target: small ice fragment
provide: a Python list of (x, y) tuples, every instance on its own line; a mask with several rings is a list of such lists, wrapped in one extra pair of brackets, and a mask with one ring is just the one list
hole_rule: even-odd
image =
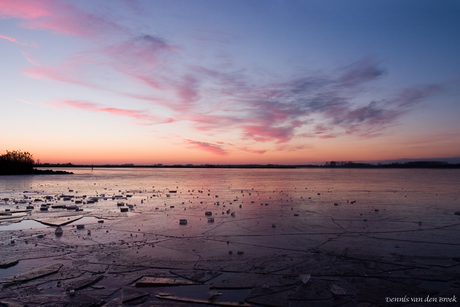
[(309, 274), (302, 274), (298, 276), (300, 277), (299, 278), (303, 284), (307, 284), (310, 279), (311, 275)]
[(217, 291), (211, 291), (207, 293), (211, 296), (207, 299), (210, 301), (213, 301), (214, 300), (222, 295), (222, 293)]
[(336, 296), (345, 296), (346, 294), (346, 290), (343, 288), (333, 284), (330, 289), (332, 293)]

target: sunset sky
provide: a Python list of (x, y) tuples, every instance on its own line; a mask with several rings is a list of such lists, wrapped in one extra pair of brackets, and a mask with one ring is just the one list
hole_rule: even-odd
[(49, 0), (0, 0), (0, 154), (17, 149), (30, 152), (43, 163), (105, 163), (164, 164), (184, 163), (243, 164), (256, 163), (295, 164), (331, 161), (374, 161), (405, 158), (418, 159), (434, 159), (460, 156), (460, 1), (386, 0), (379, 1), (213, 0), (156, 1), (138, 0), (85, 0), (71, 1)]

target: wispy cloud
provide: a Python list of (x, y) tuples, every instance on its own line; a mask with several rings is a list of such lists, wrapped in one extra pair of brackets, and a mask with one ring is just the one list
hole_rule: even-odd
[(401, 90), (399, 94), (392, 100), (390, 102), (397, 105), (399, 107), (408, 107), (433, 94), (440, 91), (443, 87), (439, 84), (429, 84), (427, 85), (423, 85), (411, 88), (406, 88)]
[(26, 59), (32, 66), (27, 66), (22, 69), (22, 73), (32, 78), (41, 79), (45, 79), (68, 83), (95, 89), (108, 90), (93, 82), (92, 82), (87, 70), (88, 67), (93, 67), (99, 65), (93, 61), (90, 57), (76, 56), (67, 59), (62, 63), (55, 65), (44, 65), (33, 59), (27, 54), (23, 52), (23, 54)]
[(367, 82), (374, 81), (386, 72), (380, 67), (381, 61), (377, 61), (373, 56), (369, 56), (364, 58), (363, 58), (356, 62), (351, 64), (346, 67), (342, 69), (342, 74), (339, 79), (340, 85), (347, 87), (354, 87), (362, 84)]
[(158, 73), (167, 68), (164, 64), (168, 63), (168, 58), (169, 54), (178, 52), (181, 49), (170, 44), (161, 38), (150, 35), (135, 35), (134, 37), (116, 44), (112, 44), (102, 48), (98, 51), (109, 61), (105, 63), (115, 70), (132, 78), (154, 89), (160, 89), (164, 73)]
[(257, 154), (261, 155), (267, 152), (267, 150), (262, 150), (252, 149), (245, 147), (237, 147), (235, 148), (239, 150), (239, 151), (248, 152), (248, 153)]
[(242, 127), (245, 138), (250, 138), (258, 142), (267, 142), (276, 140), (279, 143), (285, 142), (289, 140), (293, 137), (294, 133), (294, 127), (272, 127), (268, 125), (260, 126), (250, 125), (246, 125)]
[[(379, 67), (382, 63), (367, 58), (340, 70), (341, 74), (337, 78), (331, 73), (324, 73), (320, 76), (306, 74), (285, 81), (269, 84), (251, 85), (248, 76), (241, 73), (217, 71), (197, 66), (183, 66), (179, 74), (171, 74), (179, 63), (170, 64), (167, 58), (175, 55), (178, 49), (158, 38), (141, 36), (129, 42), (103, 49), (103, 54), (108, 56), (109, 61), (101, 62), (97, 55), (88, 54), (67, 59), (63, 64), (56, 66), (33, 65), (24, 69), (24, 73), (32, 77), (45, 78), (92, 88), (106, 90), (168, 108), (173, 112), (175, 121), (187, 121), (198, 131), (210, 133), (220, 133), (230, 129), (239, 134), (240, 139), (278, 144), (290, 142), (294, 138), (335, 138), (345, 135), (354, 135), (367, 138), (379, 136), (389, 127), (397, 123), (397, 119), (410, 110), (418, 102), (440, 90), (440, 85), (421, 86), (402, 90), (394, 96), (371, 101), (366, 104), (356, 102), (361, 92), (360, 88), (381, 76), (384, 70)], [(124, 93), (119, 90), (101, 87), (90, 80), (87, 62), (104, 66), (146, 85), (155, 94)], [(98, 107), (91, 110), (130, 117), (140, 121), (157, 121), (157, 119), (138, 111), (121, 110), (109, 107), (103, 108)], [(198, 148), (205, 148), (209, 151), (219, 152), (209, 143), (191, 143)], [(132, 47), (131, 51), (121, 52), (116, 50), (125, 50), (128, 45)]]
[(187, 142), (186, 143), (188, 148), (201, 150), (217, 155), (221, 156), (225, 156), (229, 154), (228, 153), (221, 145), (204, 142), (195, 141), (187, 139), (183, 141)]
[[(306, 75), (287, 81), (274, 84), (263, 85), (252, 90), (250, 94), (242, 98), (239, 94), (233, 95), (234, 106), (240, 106), (241, 116), (238, 121), (227, 118), (227, 122), (233, 122), (241, 131), (244, 138), (251, 138), (257, 142), (268, 142), (285, 143), (296, 137), (334, 138), (343, 135), (354, 135), (367, 138), (377, 136), (385, 131), (389, 127), (396, 124), (399, 117), (408, 112), (414, 105), (440, 90), (440, 86), (435, 84), (404, 89), (393, 97), (383, 98), (379, 101), (370, 101), (364, 106), (358, 96), (366, 89), (358, 90), (367, 83), (377, 79), (384, 74), (384, 69), (380, 68), (381, 63), (371, 58), (365, 58), (340, 70), (342, 74), (337, 77), (326, 73), (320, 76)], [(313, 117), (319, 124), (311, 125)], [(348, 91), (352, 86), (354, 91)], [(208, 124), (209, 129), (213, 127)]]
[(312, 148), (313, 146), (309, 144), (295, 145), (285, 144), (281, 144), (277, 146), (276, 146), (275, 150), (280, 151), (294, 152), (297, 151), (301, 150), (308, 149)]
[(15, 99), (18, 101), (22, 102), (35, 106), (40, 106), (36, 104), (25, 100), (19, 99)]
[[(349, 71), (345, 71), (337, 78), (328, 75), (317, 77), (308, 75), (288, 81), (251, 87), (240, 76), (230, 73), (217, 72), (207, 69), (194, 67), (184, 76), (176, 80), (162, 79), (160, 85), (154, 85), (155, 89), (168, 93), (176, 99), (163, 100), (145, 96), (129, 95), (133, 98), (147, 100), (167, 107), (174, 111), (176, 119), (190, 121), (198, 131), (217, 132), (229, 129), (239, 132), (242, 139), (264, 142), (285, 143), (296, 137), (336, 138), (345, 135), (355, 135), (361, 137), (375, 137), (382, 133), (389, 127), (395, 124), (397, 119), (408, 111), (411, 106), (441, 89), (437, 84), (406, 89), (384, 101), (372, 101), (363, 106), (356, 103), (347, 88), (360, 86), (380, 76), (383, 70), (377, 67), (381, 63), (367, 59), (349, 67)], [(223, 95), (212, 102), (205, 92), (212, 97), (219, 96), (201, 85), (212, 81), (213, 91)], [(310, 118), (319, 116), (322, 121), (320, 125), (310, 125)], [(51, 76), (62, 81), (78, 83), (72, 80), (65, 80), (59, 76)], [(359, 95), (359, 91), (353, 94)]]
[(45, 29), (54, 31), (55, 33), (86, 37), (95, 37), (114, 30), (120, 31), (121, 29), (118, 25), (105, 19), (78, 9), (73, 4), (59, 2), (54, 0), (42, 0), (38, 1), (32, 0), (24, 0), (20, 1), (10, 0), (2, 0), (0, 3), (0, 16), (3, 18), (20, 18), (22, 27), (30, 29)]
[(159, 117), (148, 113), (144, 111), (113, 108), (99, 108), (95, 111), (101, 112), (105, 112), (110, 114), (130, 117), (134, 118), (138, 120), (146, 121), (152, 124), (169, 123), (173, 122), (174, 120), (172, 118), (162, 119)]
[(55, 102), (54, 104), (70, 106), (75, 108), (84, 110), (89, 111), (97, 111), (100, 105), (92, 102), (83, 101), (67, 100), (57, 100), (53, 101)]
[(20, 45), (27, 46), (29, 47), (29, 45), (25, 43), (22, 43), (11, 37), (0, 35), (0, 38), (7, 40)]
[(39, 79), (46, 79), (75, 84), (76, 85), (92, 88), (101, 89), (101, 87), (97, 86), (93, 83), (89, 82), (83, 78), (79, 78), (74, 76), (77, 72), (76, 68), (71, 65), (53, 66), (55, 67), (49, 66), (38, 65), (36, 66), (31, 66), (23, 68), (23, 73), (28, 76), (32, 78)]
[(0, 3), (0, 15), (11, 18), (32, 19), (43, 17), (51, 15), (50, 11), (46, 7), (56, 3), (53, 1), (40, 1), (26, 0), (22, 1), (8, 0), (2, 0)]
[[(24, 56), (31, 65), (23, 68), (22, 72), (31, 78), (53, 80), (105, 91), (136, 99), (148, 101), (163, 105), (176, 110), (182, 110), (193, 102), (196, 95), (193, 91), (193, 78), (185, 76), (176, 80), (170, 78), (170, 68), (164, 65), (168, 62), (168, 54), (174, 54), (180, 49), (159, 38), (148, 35), (140, 35), (123, 42), (76, 53), (56, 64), (48, 65), (35, 60), (28, 54), (23, 52)], [(100, 78), (96, 78), (102, 73), (112, 74), (115, 80), (125, 78), (147, 86), (147, 90), (152, 90), (164, 98), (157, 98), (153, 95), (148, 95), (141, 93), (130, 93), (126, 88), (117, 88), (101, 85)], [(171, 98), (164, 99), (165, 93), (171, 93)]]
[(119, 109), (121, 108), (105, 107), (96, 103), (86, 101), (66, 100), (55, 100), (47, 105), (54, 107), (64, 106), (68, 106), (79, 109), (87, 111), (97, 112), (108, 113), (112, 115), (129, 117), (143, 122), (143, 124), (151, 124), (149, 125), (170, 123), (174, 121), (172, 118), (162, 118), (158, 116), (151, 114), (146, 111), (141, 110)]

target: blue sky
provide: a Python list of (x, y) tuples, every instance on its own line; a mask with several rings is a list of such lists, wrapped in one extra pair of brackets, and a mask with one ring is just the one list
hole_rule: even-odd
[(0, 150), (27, 150), (43, 162), (104, 163), (304, 163), (340, 160), (368, 161), (405, 158), (440, 158), (460, 156), (459, 122), (460, 72), (460, 3), (455, 1), (117, 1), (0, 0), (0, 47), (2, 52), (0, 78)]

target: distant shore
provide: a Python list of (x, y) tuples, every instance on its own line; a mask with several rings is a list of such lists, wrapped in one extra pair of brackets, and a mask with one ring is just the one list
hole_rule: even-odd
[(456, 164), (438, 161), (414, 161), (402, 163), (374, 164), (367, 163), (341, 162), (331, 161), (321, 165), (308, 164), (304, 165), (295, 164), (297, 165), (262, 164), (202, 164), (198, 165), (190, 164), (183, 164), (165, 165), (161, 164), (147, 165), (123, 164), (108, 164), (100, 165), (78, 164), (67, 163), (65, 164), (55, 164), (47, 163), (34, 165), (34, 167), (51, 167), (66, 168), (70, 167), (77, 168), (218, 168), (241, 169), (282, 169), (305, 168), (325, 168), (330, 169), (334, 168), (351, 169), (411, 169), (415, 168), (430, 169), (460, 169), (460, 163), (456, 163)]

